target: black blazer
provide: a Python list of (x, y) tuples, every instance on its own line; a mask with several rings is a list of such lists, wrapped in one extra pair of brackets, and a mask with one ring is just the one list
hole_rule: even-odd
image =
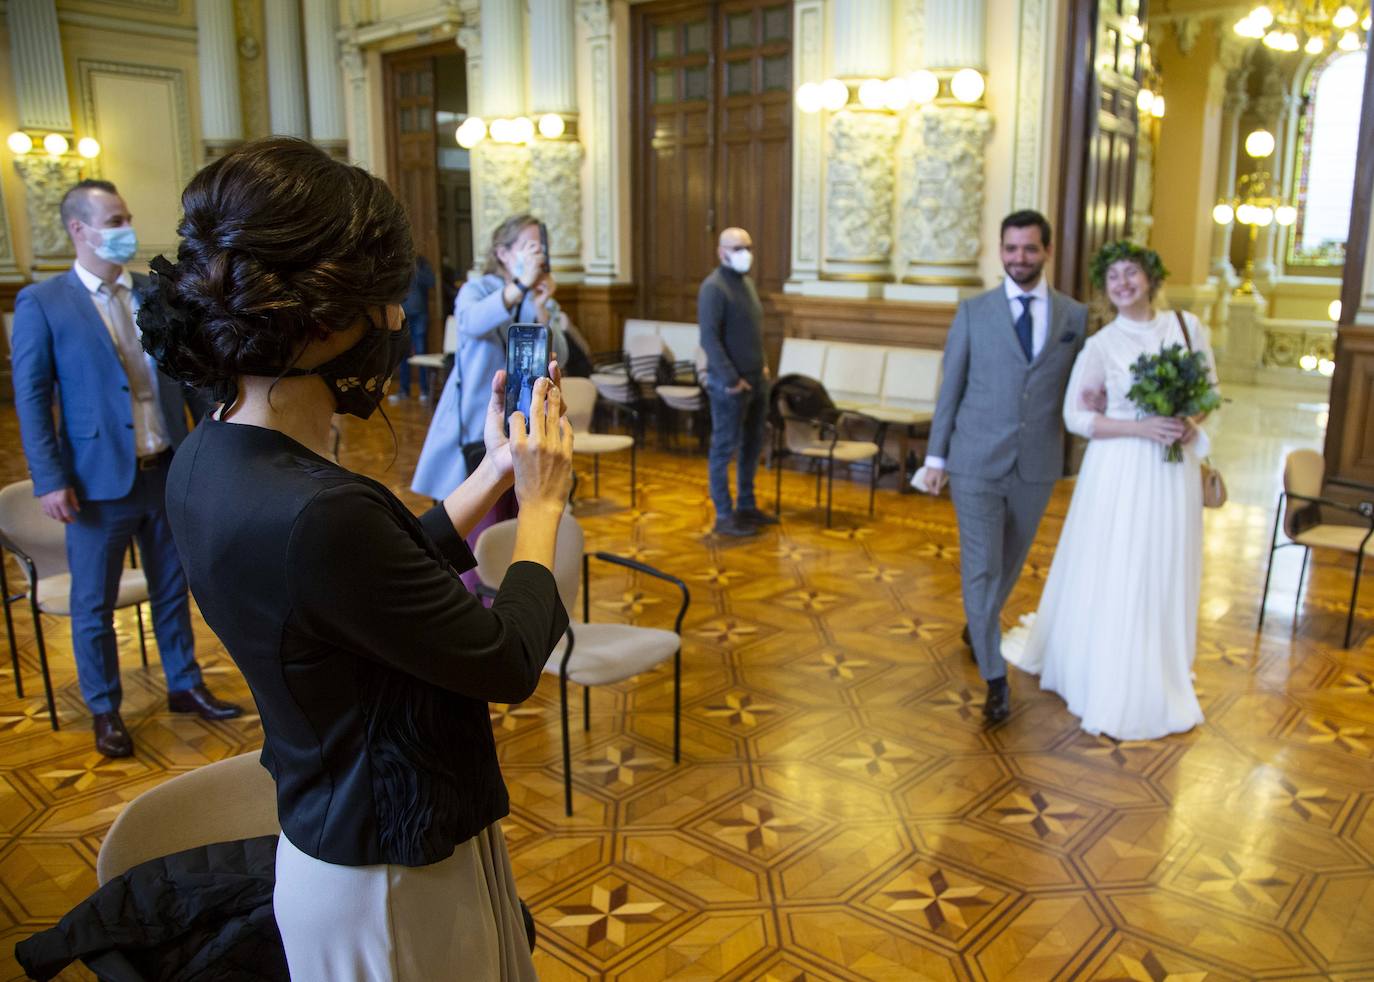
[(275, 430), (205, 419), (174, 456), (167, 489), (168, 515), (192, 592), (206, 620), (242, 671), (255, 698), (265, 732), (262, 761), (276, 781), (280, 824), (291, 842), (308, 855), (339, 865), (426, 865), (449, 857), (456, 846), (509, 812), (508, 795), (500, 774), (486, 702), (520, 703), (535, 691), (543, 666), (568, 624), (551, 571), (533, 562), (512, 565), (490, 610), (465, 590), (457, 575), (476, 563), (440, 505), (418, 520), (382, 484), (340, 468)]

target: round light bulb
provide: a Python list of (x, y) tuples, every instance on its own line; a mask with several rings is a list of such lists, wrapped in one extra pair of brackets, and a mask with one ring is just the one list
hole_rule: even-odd
[(1226, 203), (1219, 203), (1212, 210), (1211, 215), (1213, 220), (1216, 224), (1224, 226), (1231, 224), (1235, 217), (1235, 211), (1232, 206)]
[(1249, 39), (1257, 39), (1263, 37), (1265, 30), (1256, 24), (1248, 17), (1238, 20), (1233, 27), (1234, 32), (1239, 36)]
[(94, 159), (100, 154), (101, 150), (100, 144), (94, 138), (88, 137), (84, 137), (79, 140), (77, 144), (77, 150), (80, 156), (87, 159)]
[(813, 81), (802, 84), (798, 89), (795, 97), (797, 106), (800, 111), (807, 114), (814, 114), (822, 109), (822, 97), (821, 86)]
[(455, 140), (461, 148), (470, 150), (479, 144), (487, 136), (487, 129), (483, 120), (476, 116), (470, 116), (458, 127), (455, 133)]
[(1339, 322), (1342, 311), (1341, 301), (1337, 299), (1330, 302), (1327, 309), (1327, 315), (1330, 320), (1334, 322)]
[(1154, 118), (1159, 119), (1163, 118), (1165, 114), (1165, 98), (1161, 95), (1156, 95), (1151, 108), (1151, 114)]
[(1337, 44), (1338, 49), (1345, 52), (1352, 52), (1360, 49), (1360, 44), (1358, 36), (1354, 32), (1346, 30), (1342, 35)]
[(1322, 358), (1318, 360), (1318, 373), (1326, 377), (1331, 377), (1334, 373), (1334, 361)]
[(1143, 88), (1138, 92), (1137, 99), (1137, 108), (1141, 114), (1149, 113), (1152, 109), (1155, 97), (1153, 92), (1147, 88)]
[(1295, 32), (1290, 31), (1285, 33), (1284, 40), (1283, 51), (1290, 53), (1297, 52), (1300, 47), (1299, 38)]
[(61, 156), (67, 153), (70, 148), (70, 143), (62, 134), (50, 133), (44, 137), (43, 142), (44, 149), (50, 154), (54, 156)]
[(1261, 128), (1255, 130), (1248, 134), (1245, 140), (1245, 150), (1248, 155), (1256, 159), (1266, 158), (1274, 152), (1275, 142), (1273, 135), (1268, 130)]
[(897, 76), (889, 79), (883, 84), (884, 104), (887, 109), (896, 112), (901, 112), (911, 103), (912, 99), (910, 82), (904, 77)]
[(1278, 225), (1286, 227), (1295, 224), (1297, 217), (1297, 210), (1294, 206), (1288, 205), (1281, 205), (1276, 208), (1274, 215), (1275, 221)]
[(1252, 205), (1246, 204), (1242, 204), (1235, 209), (1235, 219), (1240, 223), (1247, 226), (1255, 223), (1254, 217), (1256, 209)]
[(1342, 5), (1335, 13), (1332, 18), (1332, 25), (1338, 29), (1347, 29), (1355, 25), (1359, 18), (1357, 13), (1350, 5)]
[(840, 79), (830, 78), (820, 84), (822, 107), (827, 111), (836, 112), (844, 108), (849, 99), (849, 93), (848, 86)]
[(978, 103), (985, 91), (985, 81), (979, 72), (971, 68), (964, 68), (955, 73), (950, 83), (950, 91), (958, 101), (968, 104)]
[(493, 141), (499, 143), (506, 143), (511, 142), (510, 134), (511, 124), (511, 120), (504, 118), (498, 118), (491, 121), (488, 130), (490, 136)]
[(1318, 360), (1315, 355), (1309, 353), (1300, 357), (1299, 361), (1299, 365), (1302, 370), (1310, 372), (1317, 368)]
[(546, 139), (555, 140), (562, 136), (566, 130), (565, 120), (559, 115), (552, 112), (541, 116), (538, 122), (538, 130), (540, 135)]
[(515, 118), (512, 122), (512, 142), (519, 144), (528, 144), (533, 141), (536, 128), (533, 120), (524, 116)]
[(7, 145), (11, 152), (17, 155), (23, 155), (29, 153), (32, 149), (34, 144), (32, 139), (28, 134), (21, 131), (15, 131), (10, 134), (7, 139)]
[(1274, 15), (1266, 5), (1260, 5), (1251, 10), (1248, 17), (1255, 25), (1261, 28), (1268, 28), (1274, 21)]
[(1254, 224), (1258, 227), (1267, 227), (1274, 222), (1274, 212), (1271, 207), (1261, 207), (1256, 209), (1254, 215)]
[(912, 100), (917, 106), (922, 106), (931, 102), (938, 96), (940, 83), (938, 78), (932, 71), (921, 69), (911, 73), (908, 77)]
[(1322, 53), (1324, 49), (1324, 43), (1321, 37), (1314, 35), (1308, 39), (1304, 47), (1307, 54), (1312, 55), (1318, 55)]
[(863, 81), (860, 85), (858, 91), (859, 102), (865, 109), (878, 109), (883, 107), (885, 100), (884, 84), (882, 79), (870, 78)]

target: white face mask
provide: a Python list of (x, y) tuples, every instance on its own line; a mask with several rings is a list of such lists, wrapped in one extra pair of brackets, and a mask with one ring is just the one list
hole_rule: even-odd
[(752, 266), (753, 255), (751, 250), (747, 249), (737, 249), (729, 254), (728, 265), (735, 271), (743, 275), (748, 273)]

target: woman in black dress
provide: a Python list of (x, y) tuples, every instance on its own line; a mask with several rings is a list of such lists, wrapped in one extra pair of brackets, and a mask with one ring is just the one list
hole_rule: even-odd
[[(544, 378), (536, 385), (528, 421), (517, 413), (503, 436), (500, 374), (491, 383), (485, 461), (450, 497), (417, 520), (385, 486), (328, 460), (331, 414), (371, 415), (409, 341), (399, 305), (414, 267), (410, 228), (400, 205), (382, 181), (301, 141), (277, 138), (245, 145), (203, 169), (185, 190), (177, 263), (155, 260), (156, 288), (139, 313), (145, 346), (174, 378), (215, 389), (224, 406), (201, 423), (175, 456), (167, 489), (169, 516), (197, 604), (249, 682), (266, 732), (262, 761), (275, 779), (282, 832), (274, 906), (293, 976), (312, 979), (532, 979), (534, 974), (499, 820), (509, 811), (485, 703), (527, 699), (567, 622), (551, 571), (556, 533), (570, 487), (572, 439), (556, 386)], [(462, 538), (512, 484), (521, 506), (514, 561), (489, 611), (463, 588), (458, 573), (476, 564)]]

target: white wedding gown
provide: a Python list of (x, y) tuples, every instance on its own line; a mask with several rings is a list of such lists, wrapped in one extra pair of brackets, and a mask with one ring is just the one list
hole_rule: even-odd
[[(1202, 510), (1199, 459), (1208, 452), (1205, 432), (1185, 450), (1182, 463), (1166, 463), (1162, 444), (1135, 437), (1091, 439), (1094, 413), (1082, 407), (1081, 392), (1106, 386), (1108, 417), (1135, 420), (1140, 414), (1126, 395), (1131, 386), (1130, 366), (1140, 355), (1157, 353), (1162, 346), (1184, 341), (1175, 313), (1166, 310), (1147, 323), (1119, 317), (1088, 339), (1074, 366), (1065, 396), (1064, 417), (1068, 430), (1090, 439), (1038, 611), (1002, 639), (1005, 660), (1040, 678), (1042, 688), (1059, 692), (1086, 731), (1123, 740), (1148, 739), (1191, 729), (1204, 719), (1191, 682), (1201, 575)], [(1192, 345), (1215, 364), (1206, 333), (1196, 318), (1185, 313)]]

